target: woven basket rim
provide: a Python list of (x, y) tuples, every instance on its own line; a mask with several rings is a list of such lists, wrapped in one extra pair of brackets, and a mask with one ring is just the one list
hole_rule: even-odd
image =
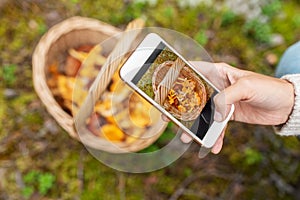
[(108, 35), (113, 35), (121, 33), (121, 30), (117, 28), (105, 23), (95, 19), (77, 16), (74, 16), (63, 21), (55, 25), (48, 30), (46, 34), (43, 35), (36, 47), (33, 53), (32, 58), (33, 80), (34, 88), (37, 94), (45, 106), (47, 110), (65, 130), (69, 133), (71, 137), (78, 139), (78, 135), (74, 129), (74, 122), (73, 117), (61, 109), (60, 105), (56, 101), (46, 82), (46, 62), (47, 54), (51, 47), (58, 39), (72, 31), (81, 30), (85, 30), (87, 29), (96, 31), (103, 32)]
[[(158, 138), (160, 134), (156, 134), (151, 140), (141, 140), (139, 144), (135, 145), (120, 143), (113, 143), (104, 139), (102, 139), (92, 134), (78, 135), (77, 130), (79, 129), (75, 125), (74, 117), (64, 111), (55, 99), (47, 84), (46, 70), (47, 66), (47, 55), (53, 45), (62, 37), (73, 31), (82, 30), (89, 30), (102, 32), (106, 35), (111, 36), (122, 33), (121, 30), (108, 24), (102, 22), (98, 20), (94, 19), (77, 16), (65, 20), (53, 26), (40, 40), (34, 51), (32, 58), (33, 78), (34, 87), (36, 92), (48, 111), (54, 118), (58, 122), (60, 126), (66, 130), (70, 136), (78, 140), (92, 148), (99, 149), (113, 153), (124, 153), (130, 151), (135, 151), (140, 150), (142, 145), (147, 146)], [(166, 123), (162, 123), (157, 125), (156, 129), (161, 133), (166, 127)], [(85, 132), (89, 132), (87, 129)]]

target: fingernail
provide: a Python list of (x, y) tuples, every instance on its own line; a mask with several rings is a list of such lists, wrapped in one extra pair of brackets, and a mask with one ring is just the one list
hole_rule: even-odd
[(217, 111), (215, 111), (214, 116), (214, 120), (219, 122), (223, 121), (223, 117), (222, 117), (221, 113), (220, 113)]
[(222, 148), (223, 144), (223, 142), (217, 142), (213, 147), (211, 151), (213, 154), (219, 154)]
[(183, 143), (187, 143), (191, 142), (192, 138), (189, 136), (185, 134), (182, 134), (180, 138)]
[(211, 149), (211, 151), (213, 154), (218, 154), (219, 152), (219, 148), (220, 150), (219, 144), (215, 144), (216, 145), (212, 147), (214, 148)]

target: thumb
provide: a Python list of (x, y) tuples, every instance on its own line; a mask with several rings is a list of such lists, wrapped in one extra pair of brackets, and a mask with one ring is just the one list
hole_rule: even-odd
[(229, 113), (231, 108), (231, 105), (242, 100), (246, 99), (247, 92), (247, 88), (243, 87), (243, 83), (242, 85), (240, 81), (237, 81), (237, 82), (230, 86), (226, 88), (215, 96), (214, 98), (215, 108), (214, 120), (220, 122), (225, 120)]

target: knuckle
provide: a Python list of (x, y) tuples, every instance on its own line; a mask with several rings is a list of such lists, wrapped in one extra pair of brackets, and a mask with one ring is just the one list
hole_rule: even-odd
[(238, 80), (237, 83), (238, 84), (240, 84), (242, 88), (246, 88), (244, 89), (248, 88), (253, 85), (253, 82), (250, 76), (246, 76), (248, 77), (244, 77)]
[(215, 107), (220, 107), (223, 103), (224, 105), (224, 98), (222, 97), (222, 93), (220, 93), (213, 98), (214, 104), (217, 106)]

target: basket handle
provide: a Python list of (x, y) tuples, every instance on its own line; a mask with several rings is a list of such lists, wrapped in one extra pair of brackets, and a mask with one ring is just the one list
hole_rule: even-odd
[[(101, 94), (105, 91), (113, 75), (116, 71), (122, 62), (125, 57), (124, 52), (128, 52), (132, 44), (137, 36), (140, 32), (142, 27), (144, 27), (144, 20), (140, 19), (135, 19), (127, 25), (125, 32), (122, 35), (120, 39), (115, 47), (108, 57), (105, 63), (99, 72), (97, 76), (89, 90), (88, 95), (83, 103), (80, 107), (74, 119), (75, 123), (78, 127), (77, 128), (85, 126), (86, 119), (92, 114), (96, 101), (100, 98)], [(136, 31), (131, 31), (129, 30), (141, 29)]]

